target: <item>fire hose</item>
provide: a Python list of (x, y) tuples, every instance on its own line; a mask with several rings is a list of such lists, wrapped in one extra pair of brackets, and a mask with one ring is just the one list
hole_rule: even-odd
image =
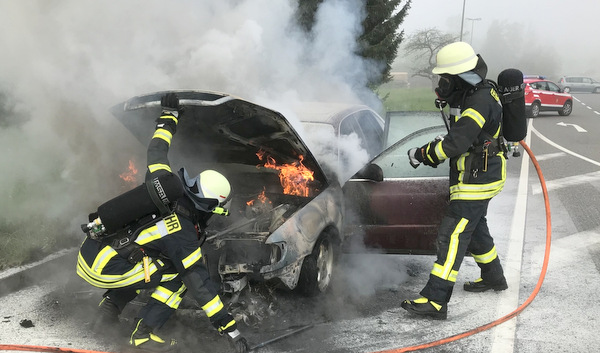
[[(379, 351), (374, 353), (396, 353), (416, 351), (449, 343), (477, 334), (499, 325), (515, 317), (523, 311), (535, 298), (540, 290), (546, 274), (549, 260), (551, 240), (551, 221), (550, 206), (546, 184), (540, 167), (533, 153), (529, 147), (524, 141), (519, 141), (520, 144), (528, 154), (536, 169), (543, 193), (546, 213), (546, 243), (543, 263), (540, 275), (534, 289), (530, 295), (520, 306), (510, 313), (500, 318), (488, 323), (464, 332), (444, 338), (426, 343), (410, 346)], [(81, 353), (111, 353), (100, 351), (54, 347), (42, 346), (22, 345), (0, 344), (0, 350), (13, 351), (56, 352)], [(266, 345), (315, 326), (313, 324), (309, 324), (270, 340), (257, 344), (250, 349), (255, 350)]]

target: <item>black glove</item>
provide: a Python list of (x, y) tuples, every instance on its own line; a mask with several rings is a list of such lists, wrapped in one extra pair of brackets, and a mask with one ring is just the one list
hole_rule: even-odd
[(174, 93), (168, 93), (161, 97), (161, 106), (163, 110), (172, 111), (178, 111), (180, 107), (179, 106), (179, 100), (176, 94)]
[(245, 337), (242, 336), (238, 329), (235, 330), (227, 333), (227, 336), (230, 343), (233, 348), (235, 353), (247, 353), (249, 350), (249, 346), (247, 341)]

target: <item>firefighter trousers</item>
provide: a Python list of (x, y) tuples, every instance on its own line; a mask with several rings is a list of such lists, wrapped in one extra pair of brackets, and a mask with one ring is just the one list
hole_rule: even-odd
[(420, 294), (432, 301), (443, 303), (449, 302), (461, 263), (468, 252), (472, 255), (481, 270), (481, 278), (487, 281), (496, 282), (504, 278), (503, 272), (493, 239), (489, 231), (486, 218), (488, 206), (490, 199), (485, 200), (454, 200), (450, 202), (447, 212), (441, 223), (437, 237), (437, 257), (427, 283)]

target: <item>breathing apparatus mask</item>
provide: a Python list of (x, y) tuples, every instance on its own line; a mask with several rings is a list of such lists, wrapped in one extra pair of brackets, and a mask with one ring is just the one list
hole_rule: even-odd
[(446, 73), (442, 73), (438, 82), (438, 86), (435, 91), (439, 99), (447, 102), (452, 105), (460, 104), (460, 100), (465, 91), (470, 89), (483, 81), (487, 73), (487, 66), (481, 56), (477, 55), (478, 60), (476, 66), (471, 70), (454, 75)]

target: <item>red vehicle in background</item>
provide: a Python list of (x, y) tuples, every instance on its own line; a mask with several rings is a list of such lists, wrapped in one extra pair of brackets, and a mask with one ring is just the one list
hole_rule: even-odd
[(557, 111), (560, 116), (567, 116), (571, 114), (573, 106), (573, 99), (571, 94), (563, 92), (563, 91), (558, 85), (551, 81), (546, 80), (544, 76), (524, 76), (525, 90), (525, 103), (528, 114), (531, 117), (537, 117), (541, 111)]

